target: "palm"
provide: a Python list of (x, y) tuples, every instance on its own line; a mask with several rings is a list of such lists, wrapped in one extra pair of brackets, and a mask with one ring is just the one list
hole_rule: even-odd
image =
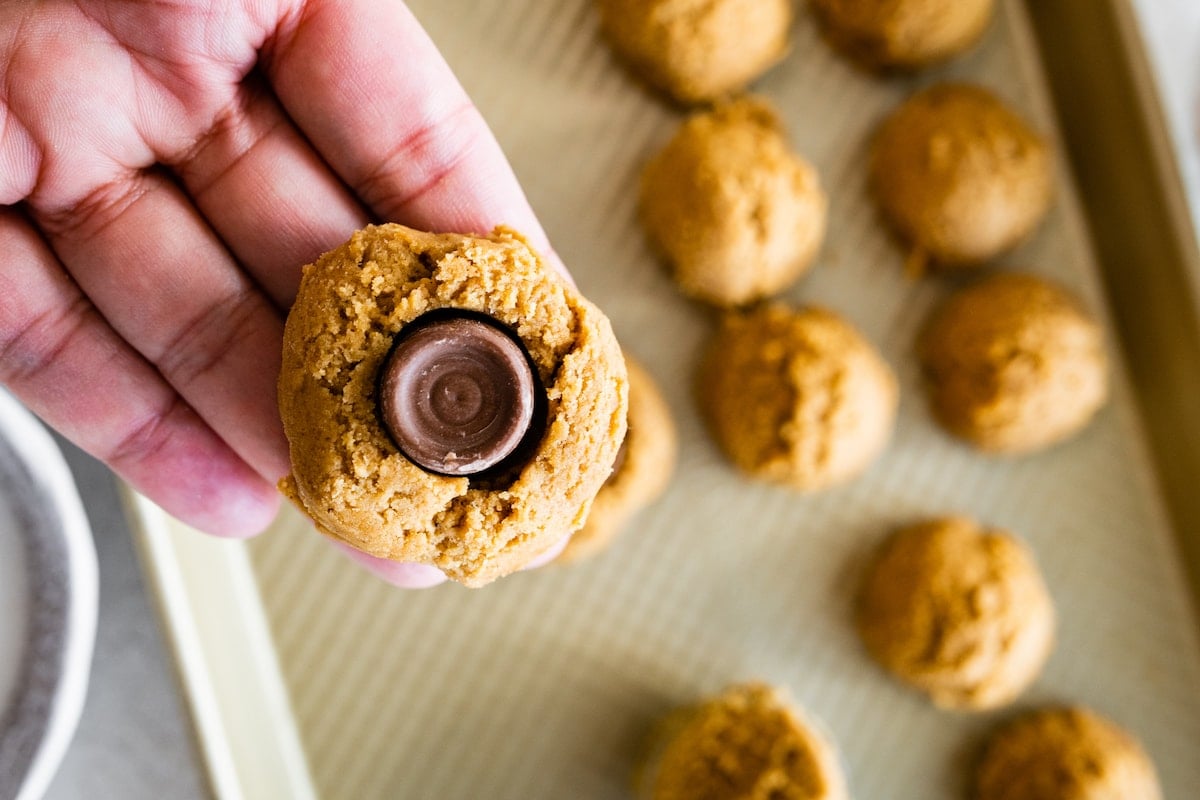
[(283, 312), (294, 297), (301, 266), (375, 217), (432, 229), (481, 230), (503, 221), (538, 233), (535, 221), (493, 139), (423, 33), (402, 4), (369, 0), (302, 0), (156, 3), (113, 0), (27, 1), (0, 6), (0, 100), (0, 248), (0, 378), (42, 417), (178, 516), (211, 532), (234, 534), (260, 530), (273, 515), (278, 501), (273, 485), (289, 468), (275, 400)]

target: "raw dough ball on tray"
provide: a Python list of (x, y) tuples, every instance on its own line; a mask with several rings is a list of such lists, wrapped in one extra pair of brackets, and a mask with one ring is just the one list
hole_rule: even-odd
[(1128, 733), (1114, 723), (1082, 707), (1041, 710), (1026, 714), (1003, 726), (991, 737), (976, 771), (976, 800), (1160, 800), (1162, 795), (1153, 764), (1139, 743)]
[(602, 29), (613, 49), (644, 81), (681, 103), (690, 104), (712, 101), (742, 90), (780, 60), (787, 52), (792, 16), (791, 0), (597, 0)]
[(665, 148), (647, 164), (642, 175), (640, 204), (643, 224), (653, 247), (662, 255), (680, 289), (691, 297), (720, 306), (741, 305), (776, 294), (794, 282), (810, 266), (822, 243), (826, 226), (827, 201), (814, 168), (790, 149), (776, 112), (761, 99), (744, 99), (689, 118)]
[(994, 12), (995, 0), (812, 0), (811, 6), (827, 39), (838, 49), (862, 65), (872, 69), (915, 69), (946, 60), (972, 47), (984, 33)]
[(896, 677), (928, 695), (937, 706), (954, 709), (983, 710), (1008, 704), (1036, 679), (1050, 653), (1054, 641), (1055, 612), (1031, 551), (1010, 533), (982, 528), (970, 519), (952, 517), (929, 521), (898, 530), (883, 544), (863, 583), (857, 611), (857, 628), (871, 656)]
[(1053, 195), (1052, 155), (1048, 143), (1019, 116), (985, 88), (966, 84), (940, 84), (914, 94), (884, 121), (873, 139), (870, 163), (870, 185), (883, 217), (910, 250), (910, 270), (919, 274), (928, 263), (947, 269), (975, 267), (1009, 250), (1027, 238), (1045, 216)]
[(827, 738), (777, 690), (758, 682), (727, 688), (721, 695), (671, 715), (660, 726), (651, 752), (635, 780), (640, 800), (848, 800), (846, 782), (834, 748)]
[(815, 308), (798, 311), (775, 302), (746, 313), (727, 314), (709, 346), (701, 367), (697, 389), (709, 429), (729, 459), (748, 476), (811, 492), (846, 482), (866, 469), (884, 449), (892, 433), (899, 393), (893, 372), (866, 339), (846, 321), (831, 312)]
[(987, 452), (1021, 454), (1044, 448), (1068, 438), (1084, 427), (1107, 399), (1108, 383), (1104, 338), (1100, 327), (1065, 289), (1033, 275), (1002, 272), (955, 293), (934, 312), (918, 338), (917, 351), (925, 376), (930, 405), (936, 419), (951, 433)]

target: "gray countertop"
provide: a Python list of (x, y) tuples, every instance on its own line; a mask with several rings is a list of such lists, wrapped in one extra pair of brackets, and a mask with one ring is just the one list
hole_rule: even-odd
[(157, 615), (148, 598), (113, 476), (105, 467), (60, 438), (59, 443), (74, 474), (93, 531), (99, 564), (99, 615), (89, 689), (79, 727), (65, 759), (46, 796), (47, 800), (188, 800), (210, 796)]

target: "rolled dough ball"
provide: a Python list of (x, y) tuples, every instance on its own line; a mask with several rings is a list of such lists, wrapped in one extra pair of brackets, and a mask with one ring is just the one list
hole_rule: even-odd
[(1160, 800), (1162, 794), (1153, 764), (1139, 743), (1127, 732), (1112, 722), (1082, 707), (1041, 710), (1024, 715), (1002, 727), (990, 739), (976, 773), (976, 800)]
[(742, 305), (777, 293), (795, 281), (811, 265), (823, 239), (826, 226), (827, 201), (814, 168), (791, 150), (776, 113), (764, 100), (745, 99), (690, 118), (663, 150), (645, 166), (641, 184), (641, 215), (649, 240), (665, 261), (680, 289), (690, 296), (720, 306)]
[(815, 308), (797, 311), (780, 304), (767, 304), (748, 313), (727, 315), (709, 346), (700, 371), (698, 386), (702, 411), (718, 444), (735, 465), (752, 477), (789, 486), (802, 491), (813, 491), (844, 483), (866, 469), (886, 447), (893, 426), (898, 399), (897, 383), (891, 370), (867, 340), (847, 322), (831, 312)]
[(780, 60), (787, 51), (792, 17), (791, 0), (597, 0), (602, 30), (615, 52), (646, 82), (683, 104), (708, 102), (740, 91)]
[(972, 47), (985, 31), (994, 12), (995, 0), (812, 0), (811, 6), (827, 39), (837, 48), (864, 66), (874, 69), (915, 69), (946, 60)]
[(933, 520), (898, 530), (882, 546), (863, 583), (857, 610), (857, 628), (870, 655), (897, 678), (928, 695), (937, 706), (954, 709), (985, 710), (1008, 704), (1037, 678), (1052, 648), (1055, 624), (1054, 607), (1030, 550), (1007, 532), (984, 529), (969, 519), (952, 517)]
[(723, 693), (696, 706), (679, 711), (662, 722), (654, 741), (655, 745), (635, 779), (638, 797), (644, 800), (848, 800), (845, 778), (832, 744), (780, 691), (759, 682), (727, 688)]
[(910, 249), (910, 268), (919, 274), (928, 262), (945, 269), (975, 267), (1014, 247), (1030, 235), (1048, 211), (1053, 194), (1052, 152), (1046, 140), (988, 90), (968, 84), (940, 84), (915, 94), (884, 120), (873, 141), (870, 164), (870, 185), (883, 217)]
[(948, 431), (987, 452), (1018, 454), (1039, 450), (1064, 440), (1083, 428), (1105, 402), (1109, 387), (1102, 330), (1071, 295), (1057, 285), (1031, 275), (1004, 272), (959, 291), (935, 311), (919, 336), (917, 351), (925, 376), (930, 406), (936, 418)]

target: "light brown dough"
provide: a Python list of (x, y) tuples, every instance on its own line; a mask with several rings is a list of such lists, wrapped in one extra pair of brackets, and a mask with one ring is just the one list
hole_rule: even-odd
[(871, 656), (896, 677), (928, 695), (937, 706), (951, 709), (984, 710), (1008, 704), (1036, 679), (1050, 653), (1054, 639), (1055, 615), (1052, 602), (1030, 550), (1007, 532), (983, 529), (969, 519), (952, 517), (929, 521), (899, 530), (883, 544), (862, 585), (856, 616), (859, 633)]
[(946, 60), (968, 49), (978, 41), (993, 16), (995, 0), (812, 0), (811, 6), (827, 39), (837, 48), (862, 65), (874, 69), (915, 69)]
[(826, 229), (827, 201), (814, 168), (790, 149), (776, 112), (761, 99), (744, 99), (689, 118), (665, 148), (647, 164), (642, 175), (640, 203), (642, 220), (650, 242), (667, 263), (678, 286), (686, 295), (721, 306), (742, 305), (780, 292), (807, 270), (819, 250)]
[[(285, 329), (278, 402), (290, 448), (292, 471), (280, 487), (311, 517), (319, 531), (378, 558), (435, 565), (454, 580), (475, 587), (522, 568), (584, 523), (592, 499), (608, 475), (625, 432), (627, 401), (625, 365), (607, 318), (544, 263), (518, 235), (500, 228), (489, 237), (424, 233), (396, 225), (369, 226), (307, 267)], [(530, 457), (514, 474), (485, 480), (429, 474), (403, 456), (382, 426), (376, 405), (376, 377), (397, 333), (426, 313), (446, 307), (484, 313), (506, 325), (522, 341), (544, 385), (548, 404), (545, 432)]]
[(986, 452), (1021, 454), (1044, 448), (1070, 437), (1085, 426), (1107, 399), (1108, 379), (1103, 335), (1098, 325), (1063, 288), (1032, 275), (1004, 273), (985, 279), (955, 294), (931, 315), (916, 343), (932, 411), (944, 428)]
[(976, 773), (975, 800), (1161, 800), (1162, 794), (1153, 764), (1139, 743), (1127, 732), (1112, 722), (1082, 707), (1041, 710), (1026, 714), (1000, 728), (990, 739)]
[(615, 52), (649, 84), (679, 102), (689, 104), (712, 101), (740, 91), (781, 60), (787, 51), (792, 17), (790, 0), (596, 0), (603, 32)]
[(723, 694), (696, 707), (678, 712), (663, 723), (656, 739), (656, 748), (634, 781), (643, 800), (846, 800), (848, 796), (845, 779), (832, 744), (777, 690), (763, 684), (754, 683), (728, 688)]
[(1050, 146), (1026, 122), (988, 90), (968, 84), (940, 84), (915, 94), (884, 121), (874, 138), (870, 164), (870, 184), (884, 218), (910, 249), (909, 270), (920, 273), (928, 262), (942, 268), (967, 268), (977, 266), (1013, 248), (1030, 235), (1048, 211), (1053, 194), (1053, 167)]
[(577, 561), (595, 555), (604, 550), (626, 525), (632, 516), (658, 498), (667, 487), (675, 468), (678, 447), (676, 431), (669, 407), (648, 371), (633, 358), (626, 354), (629, 388), (628, 426), (626, 436), (612, 473), (597, 494), (584, 527), (575, 533), (558, 559), (563, 562)]
[(726, 314), (702, 361), (698, 384), (701, 407), (713, 436), (732, 462), (750, 476), (811, 492), (845, 482), (862, 472), (883, 451), (892, 431), (899, 393), (893, 372), (873, 348), (850, 324), (829, 311), (815, 308), (799, 311), (775, 302), (746, 313)]

